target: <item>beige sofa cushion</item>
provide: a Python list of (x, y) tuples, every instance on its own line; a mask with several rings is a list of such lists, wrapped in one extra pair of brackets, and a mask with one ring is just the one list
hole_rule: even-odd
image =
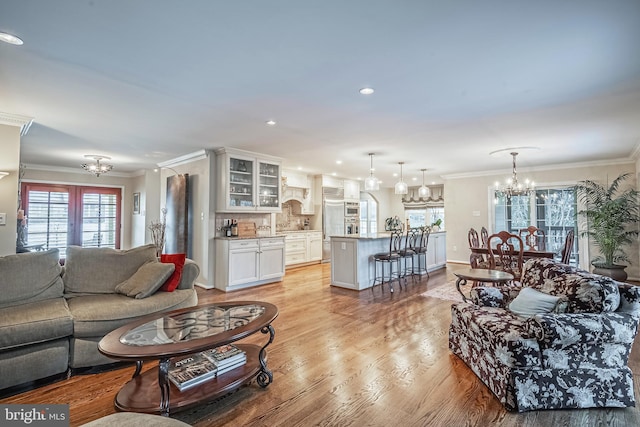
[(151, 244), (126, 250), (120, 250), (108, 248), (84, 248), (76, 246), (70, 246), (67, 250), (67, 255), (63, 277), (65, 294), (103, 294), (114, 293), (117, 285), (128, 279), (144, 264), (150, 261), (157, 261), (155, 246)]
[(156, 292), (174, 272), (175, 268), (174, 264), (156, 262), (152, 261), (144, 264), (129, 278), (116, 286), (116, 292), (133, 298), (140, 299), (146, 298)]
[(59, 252), (56, 248), (47, 251), (24, 253), (0, 257), (0, 308), (20, 305), (63, 296), (63, 283), (60, 276), (62, 268), (59, 263)]

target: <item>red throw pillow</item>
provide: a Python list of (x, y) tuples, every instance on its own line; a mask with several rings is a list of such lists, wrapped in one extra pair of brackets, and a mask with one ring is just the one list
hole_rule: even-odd
[(175, 265), (175, 269), (173, 273), (162, 286), (160, 289), (162, 291), (169, 292), (173, 292), (178, 286), (181, 280), (181, 277), (186, 258), (186, 254), (161, 254), (161, 258), (160, 261), (164, 263), (172, 263)]

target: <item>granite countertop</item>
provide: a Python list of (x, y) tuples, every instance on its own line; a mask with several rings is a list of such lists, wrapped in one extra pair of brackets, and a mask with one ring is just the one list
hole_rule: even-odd
[(321, 232), (321, 230), (313, 230), (309, 229), (311, 230), (288, 230), (278, 231), (276, 232), (276, 236), (281, 235), (294, 234), (298, 233), (317, 232)]
[(259, 236), (245, 236), (241, 237), (235, 236), (237, 237), (216, 236), (215, 239), (226, 240), (239, 240), (254, 239), (275, 238), (279, 237), (283, 237), (285, 236), (281, 235), (275, 234), (277, 235)]

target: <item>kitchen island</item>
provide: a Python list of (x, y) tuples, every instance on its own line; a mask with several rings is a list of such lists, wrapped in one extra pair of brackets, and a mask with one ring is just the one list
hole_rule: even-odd
[[(373, 259), (374, 254), (389, 251), (389, 233), (382, 232), (378, 233), (330, 236), (331, 252), (331, 285), (357, 290), (363, 290), (371, 287), (375, 277), (375, 263)], [(446, 231), (430, 233), (427, 249), (427, 272), (446, 267)]]

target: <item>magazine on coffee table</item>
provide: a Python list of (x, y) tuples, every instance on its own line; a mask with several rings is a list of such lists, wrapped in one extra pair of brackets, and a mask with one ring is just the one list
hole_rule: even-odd
[(232, 344), (229, 344), (206, 350), (201, 353), (212, 362), (220, 369), (226, 366), (238, 363), (239, 362), (246, 362), (246, 353), (242, 350)]
[(216, 377), (218, 369), (216, 365), (210, 360), (200, 353), (196, 353), (183, 357), (172, 359), (169, 366), (168, 375), (169, 380), (181, 391), (186, 390), (205, 381)]

